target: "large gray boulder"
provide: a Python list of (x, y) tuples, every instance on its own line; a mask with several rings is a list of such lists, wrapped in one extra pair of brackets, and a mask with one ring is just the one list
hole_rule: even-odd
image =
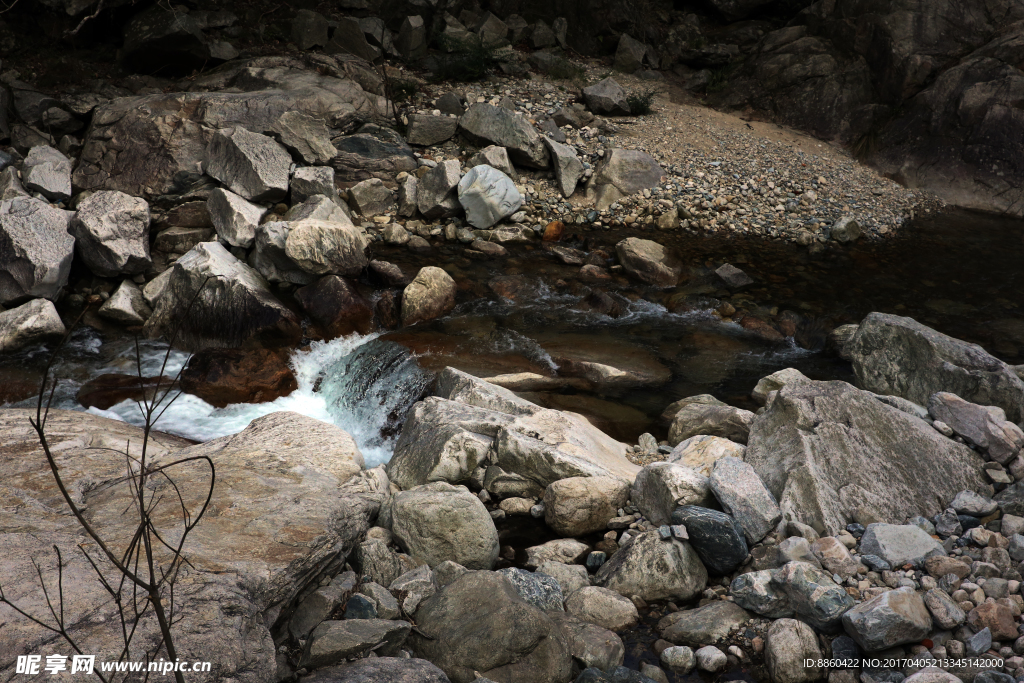
[(408, 641), (417, 655), (432, 662), (444, 671), (453, 683), (471, 683), (480, 675), (495, 681), (529, 681), (537, 683), (562, 683), (570, 678), (571, 658), (566, 640), (561, 630), (544, 612), (523, 600), (506, 577), (498, 573), (477, 571), (464, 574), (424, 602), (416, 613), (417, 628)]
[(454, 136), (458, 127), (458, 119), (454, 117), (442, 116), (434, 116), (423, 114), (411, 114), (409, 118), (409, 122), (406, 134), (407, 141), (412, 145), (425, 146), (437, 145), (448, 140)]
[(335, 156), (336, 150), (331, 143), (329, 131), (323, 119), (298, 111), (285, 111), (273, 126), (273, 131), (285, 148), (308, 164), (326, 164)]
[(661, 600), (688, 601), (703, 591), (707, 583), (707, 572), (697, 555), (687, 542), (675, 539), (663, 540), (657, 530), (641, 533), (623, 548), (619, 549), (598, 571), (595, 577), (595, 584), (614, 590), (627, 597), (637, 595), (647, 602)]
[(497, 560), (499, 548), (497, 531), (488, 512), (480, 500), (463, 487), (456, 487), (443, 482), (436, 482), (395, 494), (391, 508), (392, 530), (398, 543), (413, 557), (421, 559), (432, 567), (445, 561), (453, 561), (469, 569), (491, 569)]
[(602, 161), (595, 170), (593, 184), (598, 185), (610, 185), (615, 187), (623, 197), (657, 186), (665, 172), (654, 158), (642, 151), (614, 148), (606, 151)]
[(287, 151), (271, 137), (251, 132), (241, 127), (217, 131), (212, 137), (207, 151), (204, 169), (207, 174), (223, 183), (233, 192), (247, 199), (257, 201), (275, 201), (285, 198), (288, 189), (289, 172), (292, 161)]
[(765, 642), (765, 661), (773, 683), (810, 683), (821, 679), (823, 672), (818, 663), (822, 656), (817, 637), (812, 628), (802, 621), (791, 619), (781, 619), (772, 623), (768, 630)]
[(638, 473), (632, 487), (631, 501), (649, 521), (657, 525), (669, 524), (673, 513), (679, 506), (696, 506), (707, 507), (712, 498), (708, 478), (686, 466), (667, 462), (657, 462), (646, 466)]
[(432, 219), (455, 216), (459, 209), (458, 196), (456, 190), (460, 185), (460, 175), (459, 162), (455, 160), (446, 160), (426, 172), (419, 180), (416, 185), (416, 204), (421, 214), (426, 218)]
[(317, 276), (301, 269), (287, 254), (287, 239), (291, 229), (291, 224), (283, 221), (266, 222), (256, 228), (253, 248), (246, 263), (256, 270), (270, 283), (286, 282), (299, 285), (307, 285), (317, 280)]
[(86, 266), (95, 274), (104, 277), (114, 277), (120, 275), (134, 275), (144, 272), (151, 264), (149, 241), (150, 211), (146, 201), (117, 191), (101, 191), (92, 194), (79, 203), (76, 213), (70, 224), (70, 232), (75, 237), (77, 250)]
[[(212, 683), (229, 678), (245, 683), (272, 681), (277, 669), (270, 625), (279, 620), (285, 624), (304, 597), (343, 569), (348, 551), (368, 529), (386, 492), (361, 475), (354, 442), (342, 429), (295, 413), (281, 412), (255, 419), (243, 432), (196, 445), (155, 431), (149, 436), (149, 462), (160, 465), (172, 458), (209, 456), (216, 467), (217, 479), (209, 510), (187, 539), (175, 589), (175, 643), (179, 657), (212, 663), (211, 671), (190, 673), (190, 681)], [(69, 632), (83, 650), (103, 661), (116, 661), (123, 644), (118, 610), (77, 545), (92, 542), (67, 512), (28, 420), (31, 410), (0, 410), (0, 449), (9, 456), (1, 463), (0, 492), (4, 499), (24, 501), (26, 508), (0, 510), (0, 543), (5, 594), (33, 616), (48, 613), (33, 560), (48, 578), (56, 576), (55, 543), (63, 553), (63, 607), (67, 615), (91, 614), (89, 620), (68, 620)], [(144, 438), (141, 428), (85, 413), (51, 410), (46, 432), (65, 481), (93, 527), (101, 532), (119, 556), (133, 537), (138, 518), (124, 513), (133, 503), (124, 475), (124, 447), (138, 458)], [(0, 653), (42, 652), (71, 655), (74, 651), (50, 631), (3, 606), (4, 629), (0, 630)], [(197, 460), (172, 472), (190, 510), (197, 511), (205, 499), (211, 472), (203, 461)], [(181, 519), (178, 497), (161, 499), (154, 516), (163, 531), (174, 534), (172, 523)], [(138, 652), (159, 633), (151, 612), (137, 623)], [(15, 657), (0, 659), (0, 676), (15, 679)]]
[(458, 183), (458, 199), (465, 211), (467, 222), (476, 228), (487, 229), (516, 212), (522, 205), (523, 199), (511, 178), (499, 170), (487, 165), (479, 165), (470, 169)]
[(614, 79), (607, 77), (598, 83), (584, 88), (583, 96), (587, 106), (593, 114), (604, 115), (630, 115), (630, 109), (626, 99), (626, 93)]
[(753, 467), (738, 458), (726, 457), (715, 461), (709, 481), (710, 488), (726, 513), (730, 514), (743, 530), (749, 544), (753, 544), (758, 542), (773, 529), (781, 519), (782, 514), (775, 499), (760, 479)]
[(617, 510), (624, 506), (629, 498), (630, 486), (620, 478), (608, 476), (592, 477), (572, 477), (553, 482), (545, 489), (543, 497), (545, 523), (560, 536), (577, 537), (606, 529), (609, 521), (617, 516)]
[(752, 618), (751, 614), (735, 603), (726, 601), (715, 601), (694, 609), (685, 610), (669, 614), (657, 624), (664, 640), (677, 645), (685, 645), (696, 647), (715, 644), (726, 638), (733, 629), (743, 625)]
[(575, 150), (567, 145), (559, 143), (545, 136), (542, 139), (549, 152), (558, 185), (563, 197), (568, 198), (574, 193), (578, 183), (584, 173), (584, 167)]
[(594, 667), (603, 671), (612, 670), (624, 663), (625, 647), (620, 637), (613, 632), (594, 624), (585, 623), (564, 612), (550, 612), (548, 615), (561, 629), (572, 657), (585, 667)]
[(625, 445), (609, 437), (579, 415), (543, 408), (521, 398), (510, 391), (453, 368), (447, 368), (439, 374), (434, 397), (428, 397), (414, 406), (404, 425), (388, 468), (389, 475), (401, 486), (407, 488), (431, 481), (466, 482), (487, 456), (489, 464), (520, 477), (541, 492), (552, 482), (572, 477), (611, 476), (631, 484), (640, 469), (625, 458)]
[(964, 489), (976, 490), (983, 485), (980, 457), (969, 448), (944, 437), (925, 421), (888, 405), (846, 383), (809, 381), (783, 387), (766, 406), (766, 411), (752, 422), (745, 458), (778, 501), (786, 519), (804, 522), (820, 533), (838, 534), (862, 507), (884, 521), (902, 521), (916, 515), (932, 516), (944, 510), (947, 502)]
[(858, 382), (862, 388), (882, 394), (894, 394), (924, 406), (935, 392), (949, 392), (975, 404), (999, 406), (1013, 422), (1024, 421), (1024, 383), (1009, 366), (989, 354), (979, 346), (944, 335), (910, 318), (874, 312), (864, 319), (846, 348), (851, 358)]
[(625, 270), (640, 280), (648, 284), (660, 287), (675, 287), (682, 271), (682, 264), (672, 252), (656, 242), (635, 237), (631, 237), (618, 242), (615, 248), (620, 262)]
[(729, 592), (736, 604), (750, 611), (770, 619), (784, 618), (793, 616), (794, 610), (781, 584), (775, 583), (773, 579), (777, 570), (760, 570), (741, 574), (732, 581)]
[(427, 266), (420, 269), (416, 276), (403, 291), (401, 313), (402, 325), (407, 326), (433, 319), (449, 312), (455, 305), (456, 283), (447, 272), (435, 266)]
[(549, 167), (548, 153), (539, 133), (525, 118), (504, 108), (482, 103), (472, 104), (459, 121), (459, 128), (468, 141), (479, 146), (498, 145), (506, 148), (510, 158), (515, 164), (531, 168), (544, 169)]
[(64, 336), (66, 330), (52, 302), (45, 299), (35, 299), (13, 309), (0, 312), (0, 353), (10, 353), (38, 343), (59, 339)]
[(313, 275), (321, 275), (332, 274), (346, 276), (357, 276), (368, 263), (366, 252), (368, 241), (363, 230), (354, 226), (349, 219), (340, 220), (328, 221), (309, 219), (291, 223), (285, 245), (286, 256), (302, 270)]
[(97, 312), (101, 317), (126, 325), (142, 325), (152, 315), (152, 310), (146, 302), (141, 289), (132, 280), (124, 280), (106, 302), (105, 301)]
[(895, 567), (910, 563), (921, 563), (928, 557), (935, 555), (946, 555), (942, 545), (924, 530), (914, 524), (900, 525), (876, 523), (869, 524), (861, 540), (861, 553), (878, 556)]
[(974, 404), (948, 392), (937, 392), (930, 397), (928, 403), (928, 412), (933, 418), (946, 424), (969, 443), (986, 452), (991, 459), (1001, 464), (1006, 464), (1015, 458), (1024, 444), (1024, 432), (1014, 423), (1001, 418), (1002, 409)]
[(51, 201), (62, 202), (70, 199), (72, 190), (71, 184), (72, 162), (64, 155), (52, 147), (41, 145), (32, 148), (26, 156), (23, 165), (23, 179), (26, 190), (40, 193)]
[(267, 210), (228, 190), (217, 188), (211, 192), (207, 201), (207, 208), (218, 237), (232, 246), (247, 249), (253, 245), (255, 235), (261, 219)]
[(597, 586), (590, 586), (581, 588), (569, 595), (565, 602), (565, 611), (583, 622), (597, 625), (610, 631), (622, 631), (635, 625), (639, 619), (638, 610), (631, 600), (611, 590)]
[(237, 259), (218, 242), (204, 242), (196, 246), (174, 264), (166, 289), (157, 301), (152, 315), (145, 325), (144, 332), (151, 338), (176, 334), (176, 343), (194, 352), (206, 347), (235, 348), (245, 345), (281, 346), (296, 342), (301, 336), (300, 319), (272, 294), (266, 281), (256, 271)]
[(67, 232), (73, 213), (54, 208), (45, 202), (33, 198), (25, 197), (0, 202), (0, 304), (6, 305), (33, 297), (54, 299), (60, 294), (69, 278), (75, 239)]
[(669, 426), (668, 442), (675, 446), (695, 436), (716, 436), (741, 444), (747, 444), (750, 427), (755, 417), (754, 413), (728, 405), (703, 403), (694, 401), (685, 403), (674, 415)]
[(908, 643), (915, 643), (928, 636), (932, 629), (932, 619), (921, 595), (911, 587), (905, 587), (885, 592), (848, 610), (843, 616), (843, 626), (847, 633), (867, 652), (875, 652)]

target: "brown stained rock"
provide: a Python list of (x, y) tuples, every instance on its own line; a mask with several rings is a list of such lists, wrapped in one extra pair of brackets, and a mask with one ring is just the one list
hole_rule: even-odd
[(332, 338), (354, 333), (367, 334), (373, 329), (373, 309), (371, 303), (347, 280), (335, 275), (327, 275), (311, 285), (298, 289), (295, 293), (296, 299), (311, 318)]
[(156, 390), (161, 393), (168, 388), (176, 388), (177, 384), (173, 379), (166, 377), (146, 377), (140, 378), (136, 375), (110, 373), (101, 375), (86, 382), (79, 390), (76, 397), (80, 405), (86, 408), (96, 407), (102, 410), (106, 410), (127, 399), (136, 401), (153, 400)]
[(195, 353), (182, 373), (180, 380), (182, 389), (219, 408), (238, 403), (264, 403), (289, 394), (297, 388), (297, 381), (288, 364), (286, 355), (279, 351), (264, 349), (249, 351), (230, 349), (211, 349)]

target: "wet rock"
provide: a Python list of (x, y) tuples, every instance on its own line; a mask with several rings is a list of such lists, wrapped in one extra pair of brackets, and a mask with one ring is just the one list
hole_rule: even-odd
[[(704, 590), (707, 580), (707, 572), (694, 551), (686, 541), (661, 539), (657, 531), (648, 531), (640, 534), (628, 545), (617, 552), (600, 569), (595, 577), (597, 584), (628, 596), (637, 595), (647, 602), (666, 599), (687, 601)], [(650, 572), (648, 567), (660, 567), (658, 572)]]
[(771, 374), (759, 380), (753, 391), (751, 393), (751, 397), (758, 403), (762, 405), (766, 403), (768, 394), (773, 391), (777, 391), (788, 385), (810, 380), (805, 375), (795, 368), (787, 368)]
[(618, 71), (628, 74), (633, 74), (642, 67), (647, 50), (645, 45), (623, 32), (620, 37), (615, 55), (613, 68)]
[(716, 601), (698, 608), (672, 613), (660, 620), (657, 627), (664, 639), (674, 644), (695, 647), (717, 643), (727, 637), (732, 630), (748, 622), (753, 617), (745, 609), (731, 602), (725, 601)]
[[(935, 420), (942, 421), (969, 443), (986, 452), (996, 463), (1005, 464), (1015, 458), (1024, 444), (1024, 432), (1014, 423), (994, 415), (991, 406), (987, 407), (968, 402), (949, 392), (937, 392), (928, 398), (928, 411)], [(959, 513), (983, 517), (995, 510), (996, 506), (993, 502), (990, 510), (987, 506), (978, 507), (979, 501), (975, 501), (975, 505), (968, 507), (988, 510), (982, 513), (974, 512), (958, 507), (956, 498), (951, 505)], [(967, 491), (956, 496), (960, 499)]]
[(752, 425), (744, 460), (753, 466), (789, 518), (806, 523), (820, 533), (839, 534), (862, 507), (871, 510), (882, 519), (904, 519), (915, 514), (932, 516), (940, 511), (939, 501), (951, 499), (957, 492), (981, 486), (980, 458), (966, 447), (945, 438), (924, 421), (881, 403), (871, 393), (858, 390), (843, 382), (808, 382), (784, 386)]
[(211, 192), (207, 204), (210, 217), (219, 238), (230, 245), (247, 249), (253, 244), (257, 227), (267, 210), (246, 200), (234, 193), (217, 187)]
[(143, 325), (153, 312), (144, 299), (141, 289), (131, 280), (124, 280), (118, 288), (97, 312), (102, 317), (126, 325)]
[(672, 524), (681, 524), (686, 527), (689, 537), (689, 542), (710, 572), (717, 575), (728, 575), (744, 562), (748, 554), (748, 548), (743, 531), (730, 516), (722, 512), (692, 505), (680, 505), (672, 514), (670, 520)]
[(738, 291), (750, 286), (755, 282), (744, 272), (738, 268), (730, 264), (725, 264), (718, 268), (715, 272), (725, 285), (731, 289)]
[(291, 21), (291, 41), (296, 44), (299, 50), (308, 50), (314, 47), (324, 47), (328, 41), (328, 21), (322, 14), (306, 9), (299, 9)]
[(627, 598), (612, 590), (596, 586), (589, 586), (578, 589), (567, 597), (565, 607), (567, 612), (583, 622), (597, 625), (614, 632), (628, 629), (637, 623), (639, 616), (636, 606)]
[(289, 171), (292, 161), (287, 151), (273, 139), (261, 134), (251, 132), (241, 127), (216, 131), (211, 138), (206, 154), (204, 169), (207, 174), (221, 182), (234, 193), (252, 201), (278, 201), (286, 196), (288, 189)]
[[(286, 111), (277, 119), (272, 129), (277, 135), (280, 142), (287, 150), (307, 164), (327, 164), (336, 154), (336, 150), (331, 142), (328, 129), (323, 119), (308, 114), (301, 111)], [(296, 178), (300, 171), (311, 172), (315, 167), (296, 169)], [(306, 195), (312, 194), (329, 194), (325, 192), (310, 192)], [(295, 189), (293, 180), (293, 194)]]
[(503, 108), (481, 103), (471, 105), (459, 121), (459, 129), (469, 142), (478, 146), (497, 145), (505, 148), (510, 158), (515, 164), (531, 168), (544, 169), (549, 167), (548, 153), (540, 135), (526, 119)]
[(27, 190), (40, 193), (48, 199), (55, 202), (64, 202), (70, 199), (72, 190), (71, 183), (72, 161), (55, 149), (48, 146), (34, 146), (27, 154), (23, 163), (23, 174), (22, 179)]
[(674, 287), (677, 283), (682, 270), (682, 264), (668, 249), (653, 241), (630, 237), (616, 244), (616, 252), (620, 262), (629, 273), (648, 284), (661, 287)]
[[(772, 681), (776, 683), (808, 683), (822, 678), (822, 668), (815, 664), (822, 656), (815, 633), (811, 627), (801, 621), (793, 619), (781, 619), (772, 623), (768, 630), (765, 642), (765, 660)], [(812, 666), (806, 666), (806, 662), (812, 662)]]
[[(396, 654), (406, 639), (411, 629), (409, 622), (378, 619), (353, 619), (340, 621), (326, 621), (319, 625), (311, 634), (300, 662), (301, 667), (317, 668), (340, 663), (351, 657), (357, 657), (372, 650), (386, 656)], [(383, 643), (383, 647), (376, 647)]]
[(627, 115), (631, 113), (626, 98), (626, 93), (614, 79), (609, 77), (595, 84), (584, 88), (583, 93), (584, 101), (591, 112), (598, 115)]
[(396, 494), (392, 504), (392, 530), (398, 542), (413, 557), (423, 559), (430, 567), (446, 560), (454, 561), (469, 569), (491, 569), (498, 558), (498, 536), (490, 516), (478, 498), (462, 487), (455, 487), (442, 482), (436, 482)]
[(153, 399), (157, 391), (162, 392), (169, 388), (178, 388), (175, 380), (165, 376), (140, 378), (136, 375), (106, 373), (93, 378), (83, 384), (75, 396), (80, 406), (87, 408), (96, 407), (102, 410), (106, 410), (125, 400), (140, 401)]
[(646, 466), (638, 473), (632, 487), (631, 498), (632, 502), (646, 518), (656, 525), (667, 525), (677, 507), (698, 505), (705, 506), (711, 502), (711, 494), (708, 478), (685, 466), (672, 463), (658, 462)]
[[(553, 620), (542, 611), (522, 600), (506, 578), (497, 573), (472, 572), (460, 577), (423, 603), (417, 613), (417, 631), (409, 638), (415, 652), (439, 666), (454, 682), (467, 683), (475, 679), (475, 672), (493, 680), (527, 680), (539, 683), (561, 683), (569, 678), (571, 659), (565, 638)], [(501, 624), (501, 628), (480, 629), (480, 624)]]
[(416, 192), (416, 200), (419, 211), (426, 218), (430, 219), (451, 217), (457, 214), (460, 207), (456, 190), (460, 183), (459, 162), (455, 160), (447, 160), (426, 172), (418, 181)]
[(285, 245), (285, 252), (288, 258), (304, 271), (312, 275), (324, 275), (330, 273), (338, 275), (353, 276), (358, 275), (367, 264), (365, 252), (368, 245), (365, 233), (348, 222), (335, 222), (307, 219), (290, 224)]
[(448, 140), (454, 136), (460, 123), (457, 118), (445, 116), (433, 116), (425, 114), (411, 114), (409, 120), (406, 137), (409, 144), (421, 146), (430, 146), (437, 145)]
[(7, 305), (32, 297), (56, 299), (68, 281), (75, 240), (68, 232), (72, 213), (57, 209), (40, 200), (26, 197), (12, 199), (0, 203), (0, 304)]
[(558, 185), (563, 197), (569, 198), (574, 193), (578, 183), (584, 173), (584, 167), (573, 148), (550, 139), (545, 136), (542, 139), (549, 152)]
[(263, 349), (252, 351), (245, 351), (234, 349), (207, 349), (194, 354), (182, 372), (180, 381), (183, 390), (200, 398), (219, 409), (231, 404), (270, 402), (297, 389), (297, 381), (288, 363), (287, 355), (281, 352)]
[(723, 457), (736, 457), (742, 459), (745, 451), (745, 447), (722, 437), (702, 435), (696, 435), (678, 443), (667, 457), (667, 461), (677, 463), (692, 468), (704, 476), (710, 475), (714, 462)]
[(149, 234), (150, 214), (148, 204), (143, 200), (118, 192), (101, 192), (94, 193), (79, 203), (78, 208), (70, 224), (69, 232), (75, 237), (77, 250), (84, 262), (95, 274), (105, 277), (138, 274), (146, 270), (152, 264), (149, 249)]
[[(206, 242), (198, 245), (175, 263), (165, 291), (156, 302), (153, 314), (147, 322), (143, 332), (151, 338), (170, 334), (177, 330), (177, 339), (182, 346), (193, 351), (208, 347), (236, 347), (260, 344), (272, 347), (297, 342), (302, 333), (298, 318), (272, 295), (265, 280), (254, 270), (238, 260), (217, 242)], [(196, 303), (189, 309), (194, 297)]]
[(975, 404), (999, 406), (1011, 421), (1024, 420), (1024, 384), (1010, 367), (987, 353), (980, 347), (937, 332), (909, 318), (873, 312), (864, 319), (848, 347), (859, 384), (866, 389), (882, 394), (895, 394), (925, 406), (934, 392), (949, 392)]
[(908, 563), (916, 564), (922, 562), (931, 555), (946, 555), (943, 546), (916, 525), (896, 525), (875, 523), (869, 524), (860, 544), (861, 553), (877, 555), (895, 567)]
[(816, 628), (827, 633), (837, 632), (841, 627), (841, 620), (844, 613), (854, 606), (854, 601), (843, 588), (834, 582), (829, 574), (809, 564), (801, 562), (791, 562), (772, 573), (771, 586), (781, 591), (787, 597), (796, 616)]
[(787, 596), (779, 584), (773, 582), (775, 570), (762, 570), (741, 574), (732, 581), (729, 592), (736, 604), (756, 614), (772, 619), (783, 618), (793, 616), (794, 610)]
[(357, 289), (346, 280), (335, 275), (328, 275), (321, 278), (314, 283), (296, 290), (295, 298), (311, 318), (331, 337), (345, 336), (354, 332), (367, 335), (373, 328), (373, 309), (369, 301), (359, 293)]
[(0, 353), (11, 353), (42, 342), (58, 340), (67, 332), (52, 302), (45, 299), (35, 299), (12, 309), (0, 312)]
[(913, 588), (906, 587), (883, 593), (847, 611), (843, 616), (843, 625), (847, 633), (867, 652), (875, 652), (903, 644), (917, 642), (928, 636), (932, 628), (932, 619), (920, 594), (916, 593)]
[(477, 228), (484, 229), (489, 228), (517, 211), (522, 205), (523, 199), (512, 180), (502, 172), (490, 166), (482, 165), (471, 168), (458, 183), (458, 200), (466, 212), (467, 222)]
[(470, 168), (482, 165), (488, 165), (500, 171), (514, 180), (517, 180), (518, 176), (508, 156), (507, 150), (503, 147), (496, 145), (490, 145), (480, 150), (468, 160), (467, 164)]
[(522, 599), (544, 611), (563, 611), (563, 592), (557, 580), (553, 577), (538, 573), (533, 573), (515, 568), (508, 568), (497, 571), (509, 579), (516, 591)]
[(454, 307), (456, 288), (454, 280), (442, 269), (431, 266), (421, 268), (416, 276), (403, 291), (401, 316), (403, 326), (408, 326), (444, 315)]
[(775, 499), (761, 481), (754, 469), (748, 464), (736, 458), (728, 457), (715, 461), (709, 481), (710, 488), (726, 512), (732, 516), (743, 530), (749, 543), (756, 543), (772, 530), (781, 518), (781, 512)]
[(545, 507), (544, 518), (548, 526), (561, 536), (574, 537), (605, 529), (609, 520), (616, 516), (616, 510), (625, 505), (629, 497), (629, 485), (620, 479), (612, 477), (572, 477), (553, 482), (545, 489), (543, 501)]

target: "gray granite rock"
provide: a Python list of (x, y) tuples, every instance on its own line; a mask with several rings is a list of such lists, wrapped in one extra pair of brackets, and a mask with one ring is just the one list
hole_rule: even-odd
[(695, 647), (718, 643), (729, 635), (730, 631), (748, 622), (753, 616), (740, 606), (729, 601), (715, 601), (698, 608), (671, 613), (659, 621), (658, 629), (663, 639), (676, 645), (684, 645)]
[(152, 264), (149, 245), (150, 211), (146, 201), (117, 191), (99, 191), (90, 195), (79, 203), (70, 227), (79, 255), (92, 272), (103, 277), (115, 277), (119, 275), (135, 275), (145, 272)]
[(578, 183), (584, 173), (584, 167), (574, 149), (544, 136), (543, 141), (549, 152), (558, 185), (563, 197), (569, 198), (575, 191)]
[(52, 302), (45, 299), (35, 299), (12, 309), (0, 312), (0, 354), (11, 353), (42, 342), (57, 340), (64, 336), (66, 330)]
[(324, 120), (299, 111), (288, 111), (283, 113), (274, 125), (273, 130), (284, 147), (307, 164), (326, 164), (336, 155), (337, 151), (331, 142), (329, 130)]
[(428, 171), (419, 179), (416, 191), (416, 200), (419, 211), (426, 218), (430, 219), (451, 217), (457, 214), (460, 208), (456, 191), (460, 183), (459, 162), (455, 160), (446, 160)]
[(932, 618), (921, 595), (908, 586), (883, 593), (845, 612), (842, 619), (845, 631), (867, 652), (876, 652), (907, 643), (915, 643), (928, 636), (932, 628)]
[(340, 663), (351, 657), (357, 657), (372, 650), (380, 655), (387, 656), (396, 654), (403, 644), (411, 629), (409, 622), (378, 619), (355, 619), (338, 621), (325, 621), (312, 631), (299, 664), (307, 668), (317, 668)]
[(515, 212), (522, 206), (523, 198), (510, 178), (499, 170), (487, 165), (480, 165), (470, 169), (458, 183), (458, 200), (466, 212), (467, 222), (479, 229), (487, 229)]
[(730, 514), (744, 531), (748, 543), (757, 543), (781, 520), (781, 512), (775, 499), (751, 466), (737, 458), (726, 457), (715, 461), (709, 481), (712, 491), (726, 512)]
[(334, 181), (335, 173), (332, 168), (324, 166), (316, 166), (314, 167), (305, 167), (296, 169), (290, 181), (290, 197), (292, 205), (297, 205), (316, 195), (321, 195), (338, 204), (338, 196)]
[(64, 155), (52, 147), (41, 145), (32, 148), (26, 156), (23, 165), (23, 182), (26, 189), (32, 192), (39, 192), (48, 199), (55, 202), (62, 202), (70, 199), (72, 190), (71, 177), (73, 162)]
[(741, 574), (732, 581), (729, 592), (736, 604), (758, 615), (772, 619), (783, 618), (793, 616), (794, 610), (785, 592), (776, 584), (772, 582), (775, 570), (762, 570)]
[(97, 312), (100, 316), (118, 323), (135, 326), (143, 324), (152, 315), (152, 310), (146, 302), (141, 290), (132, 280), (124, 280), (110, 297), (100, 308)]
[(5, 305), (35, 297), (55, 299), (66, 285), (69, 277), (75, 241), (68, 231), (73, 214), (50, 206), (45, 202), (29, 197), (19, 197), (0, 203), (0, 304)]
[(539, 134), (524, 117), (500, 107), (479, 103), (471, 105), (459, 121), (459, 128), (465, 137), (472, 143), (480, 146), (497, 145), (505, 147), (510, 158), (516, 164), (532, 168), (545, 169), (549, 167), (548, 152)]
[(539, 572), (530, 572), (515, 568), (507, 568), (497, 571), (509, 579), (517, 593), (527, 602), (545, 611), (555, 610), (560, 611), (564, 610), (562, 589), (557, 579)]
[(230, 191), (218, 188), (211, 192), (207, 201), (207, 206), (210, 217), (219, 238), (230, 245), (247, 249), (253, 245), (257, 228), (267, 209), (252, 203)]
[(799, 562), (791, 562), (772, 573), (772, 586), (782, 591), (788, 599), (797, 617), (814, 627), (828, 633), (834, 633), (840, 629), (843, 614), (854, 606), (854, 601), (843, 588), (834, 582), (829, 574), (808, 564)]
[(612, 78), (608, 77), (596, 84), (586, 87), (583, 91), (584, 100), (592, 113), (599, 115), (627, 115), (631, 113), (626, 98), (626, 93), (620, 85)]
[[(948, 392), (937, 392), (929, 397), (928, 410), (935, 419), (943, 422), (968, 442), (986, 452), (995, 462), (1006, 464), (1017, 456), (1024, 443), (1024, 432), (1015, 424), (994, 413), (1002, 409), (992, 410), (992, 406), (977, 405)], [(950, 505), (962, 514), (975, 514), (961, 510), (954, 504)]]
[(860, 547), (862, 553), (877, 555), (894, 566), (898, 566), (908, 563), (922, 563), (926, 557), (938, 554), (945, 555), (942, 545), (915, 525), (897, 525), (876, 523), (868, 525), (867, 530), (861, 540)]
[(234, 193), (252, 201), (276, 201), (284, 198), (288, 190), (289, 171), (292, 163), (291, 157), (285, 149), (273, 139), (262, 134), (250, 132), (243, 127), (218, 130), (212, 137), (206, 151), (205, 172), (222, 183)]
[(457, 118), (446, 116), (433, 116), (425, 114), (411, 114), (409, 118), (409, 122), (406, 134), (407, 141), (412, 145), (425, 146), (437, 145), (448, 140), (454, 136), (460, 123)]
[[(646, 601), (669, 599), (686, 601), (699, 594), (707, 584), (707, 571), (692, 548), (685, 541), (673, 540), (663, 541), (657, 531), (648, 531), (640, 534), (626, 546), (618, 550), (598, 571), (595, 580), (598, 585), (609, 588), (627, 596), (637, 595)], [(660, 571), (650, 572), (649, 567), (658, 567)]]

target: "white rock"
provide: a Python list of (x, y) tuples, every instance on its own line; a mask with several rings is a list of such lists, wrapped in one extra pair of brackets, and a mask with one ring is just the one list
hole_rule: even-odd
[(212, 191), (207, 201), (207, 208), (218, 237), (232, 246), (247, 249), (253, 245), (256, 230), (267, 209), (250, 202), (233, 192), (218, 188)]
[(0, 353), (10, 353), (34, 344), (62, 337), (66, 330), (52, 302), (45, 299), (36, 299), (10, 310), (0, 312)]
[(100, 316), (116, 322), (128, 325), (141, 325), (152, 315), (152, 310), (146, 302), (142, 292), (136, 284), (130, 280), (124, 280), (112, 296), (97, 311)]
[(500, 171), (488, 165), (481, 165), (470, 169), (458, 184), (458, 198), (466, 213), (468, 222), (475, 227), (482, 229), (488, 228), (516, 212), (522, 205), (523, 199), (511, 178)]
[(697, 650), (695, 654), (697, 662), (697, 666), (702, 670), (711, 673), (715, 673), (724, 670), (728, 663), (727, 656), (719, 648), (712, 646), (706, 646)]
[(639, 472), (633, 484), (631, 499), (634, 504), (648, 520), (657, 525), (669, 524), (672, 513), (678, 506), (687, 505), (708, 506), (712, 499), (707, 477), (686, 466), (667, 462), (657, 462), (646, 466)]

